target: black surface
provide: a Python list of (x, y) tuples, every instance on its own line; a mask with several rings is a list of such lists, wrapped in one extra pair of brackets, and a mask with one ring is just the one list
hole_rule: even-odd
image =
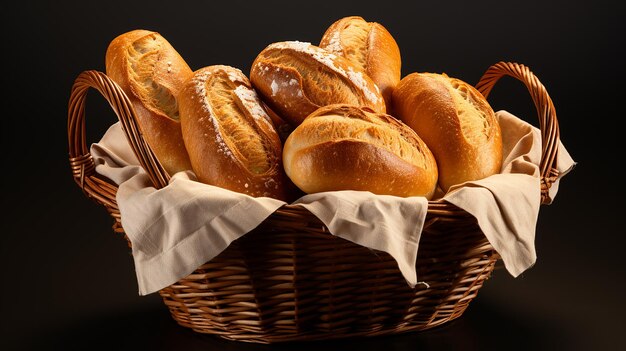
[[(537, 228), (537, 264), (516, 279), (500, 269), (486, 284), (463, 317), (448, 325), (427, 332), (400, 336), (276, 346), (279, 350), (296, 349), (414, 350), (421, 349), (517, 349), (610, 350), (625, 349), (625, 250), (623, 174), (620, 170), (623, 155), (625, 12), (623, 3), (599, 1), (583, 3), (561, 1), (499, 2), (413, 2), (404, 5), (384, 0), (372, 5), (361, 2), (219, 2), (104, 2), (70, 1), (41, 3), (26, 1), (2, 9), (2, 76), (4, 89), (2, 132), (3, 172), (2, 193), (3, 215), (0, 252), (2, 278), (0, 350), (38, 349), (195, 350), (265, 350), (269, 347), (224, 341), (210, 336), (199, 335), (176, 325), (157, 295), (138, 297), (132, 258), (124, 240), (111, 231), (112, 220), (101, 207), (87, 200), (72, 181), (67, 156), (67, 102), (72, 82), (81, 71), (89, 69), (104, 70), (104, 52), (111, 39), (128, 30), (139, 28), (160, 31), (177, 49), (194, 69), (213, 64), (228, 64), (248, 72), (255, 55), (271, 42), (286, 40), (317, 41), (332, 21), (347, 15), (358, 15), (385, 25), (400, 44), (403, 60), (403, 75), (415, 71), (445, 72), (474, 84), (490, 64), (503, 60), (527, 64), (546, 86), (555, 103), (560, 122), (562, 140), (579, 165), (563, 181), (555, 204), (542, 207)], [(502, 79), (489, 99), (495, 110), (505, 109), (536, 124), (534, 107), (524, 87), (511, 79)], [(89, 93), (87, 123), (90, 141), (95, 142), (115, 119), (101, 96)]]

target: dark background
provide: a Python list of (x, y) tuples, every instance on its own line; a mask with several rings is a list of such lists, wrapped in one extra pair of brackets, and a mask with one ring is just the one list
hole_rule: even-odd
[[(400, 336), (280, 346), (275, 348), (380, 350), (455, 349), (517, 349), (612, 350), (625, 348), (625, 248), (623, 176), (619, 169), (623, 153), (625, 13), (623, 2), (530, 1), (397, 2), (284, 2), (268, 1), (249, 3), (234, 1), (117, 2), (72, 1), (41, 3), (25, 1), (2, 8), (2, 75), (3, 89), (2, 157), (3, 161), (1, 254), (0, 349), (53, 349), (248, 350), (267, 350), (272, 347), (231, 342), (195, 333), (176, 325), (158, 295), (138, 296), (131, 253), (124, 240), (110, 229), (113, 222), (102, 207), (85, 198), (72, 179), (67, 158), (67, 105), (71, 85), (80, 71), (92, 69), (104, 71), (104, 55), (109, 41), (123, 32), (140, 28), (158, 31), (179, 51), (193, 69), (214, 64), (228, 64), (248, 72), (255, 55), (269, 43), (285, 40), (318, 42), (328, 25), (345, 15), (358, 15), (386, 26), (401, 47), (404, 75), (417, 71), (443, 72), (475, 84), (488, 66), (502, 60), (522, 63), (530, 67), (549, 90), (559, 116), (561, 139), (579, 165), (563, 181), (554, 204), (542, 207), (537, 226), (537, 264), (516, 279), (503, 270), (496, 271), (460, 319), (431, 331)], [(505, 109), (535, 124), (536, 113), (524, 85), (510, 78), (503, 78), (489, 98), (495, 110)], [(89, 93), (87, 119), (89, 142), (95, 142), (116, 119), (100, 95)]]

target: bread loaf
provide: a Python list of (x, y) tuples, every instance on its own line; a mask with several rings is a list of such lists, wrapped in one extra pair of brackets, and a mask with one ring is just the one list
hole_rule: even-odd
[(320, 107), (332, 104), (343, 103), (369, 107), (378, 112), (385, 112), (385, 104), (379, 89), (365, 73), (351, 64), (348, 60), (308, 43), (290, 41), (271, 44), (258, 55), (252, 65), (250, 78), (253, 85), (271, 109), (293, 126), (297, 126), (306, 117)]
[(451, 186), (468, 181), (481, 179), (500, 172), (502, 161), (502, 142), (500, 126), (491, 107), (483, 96), (472, 86), (458, 79), (452, 78), (444, 74), (422, 73), (413, 73), (403, 78), (393, 92), (393, 103), (396, 116), (416, 131), (429, 147), (436, 159), (439, 171), (439, 186), (446, 192)]
[(391, 116), (368, 109), (343, 104), (326, 106), (317, 110), (308, 117), (291, 133), (284, 146), (283, 161), (286, 173), (297, 186), (306, 193), (341, 190), (361, 190), (383, 195), (410, 196), (423, 196), (430, 198), (434, 192), (437, 181), (437, 166), (432, 154), (424, 142), (410, 128)]
[(119, 85), (129, 98), (138, 119), (139, 127), (144, 138), (155, 154), (167, 172), (171, 175), (179, 171), (191, 169), (190, 162), (183, 142), (180, 123), (177, 96), (185, 80), (191, 76), (192, 70), (167, 40), (162, 37), (159, 33), (145, 30), (134, 30), (117, 36), (109, 45), (106, 54), (106, 74)]
[(268, 115), (246, 76), (239, 70), (230, 66), (214, 65), (197, 70), (186, 82), (179, 96), (181, 122), (184, 142), (188, 151), (193, 169), (199, 181), (208, 184), (257, 197), (263, 196), (286, 200), (287, 196), (286, 177), (281, 165), (282, 147), (279, 137)]
[(368, 22), (360, 16), (349, 16), (341, 19), (332, 24), (323, 35), (320, 43), (320, 47), (332, 53), (346, 58), (359, 69), (364, 71), (374, 82), (381, 91), (387, 107), (388, 112), (391, 106), (391, 98), (393, 89), (401, 79), (401, 61), (400, 50), (395, 40), (385, 27), (378, 23)]

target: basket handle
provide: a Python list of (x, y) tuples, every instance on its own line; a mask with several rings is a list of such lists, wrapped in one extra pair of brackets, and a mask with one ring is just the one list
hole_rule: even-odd
[(560, 135), (558, 122), (554, 105), (547, 91), (544, 86), (535, 75), (531, 72), (529, 68), (521, 64), (509, 62), (500, 62), (489, 67), (477, 83), (476, 88), (487, 98), (493, 87), (498, 80), (505, 75), (513, 77), (524, 83), (530, 93), (538, 114), (541, 132), (542, 142), (542, 154), (539, 166), (541, 179), (541, 200), (543, 204), (549, 203), (548, 191), (556, 179), (559, 173), (556, 167)]
[(119, 86), (104, 73), (92, 70), (81, 72), (72, 86), (69, 102), (68, 113), (68, 126), (69, 160), (74, 180), (87, 196), (92, 198), (104, 205), (113, 216), (118, 211), (115, 196), (118, 187), (99, 176), (95, 171), (95, 164), (86, 142), (85, 131), (85, 102), (89, 88), (94, 88), (108, 101), (121, 123), (129, 143), (143, 168), (148, 174), (155, 187), (161, 188), (168, 184), (169, 176), (142, 137), (138, 127), (137, 118), (128, 97)]

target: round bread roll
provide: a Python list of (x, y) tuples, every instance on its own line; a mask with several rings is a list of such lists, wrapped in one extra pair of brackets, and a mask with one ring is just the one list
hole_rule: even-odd
[(375, 194), (406, 197), (411, 196), (423, 196), (429, 199), (434, 192), (437, 182), (437, 168), (435, 159), (426, 145), (412, 129), (389, 115), (375, 112), (368, 108), (339, 104), (320, 108), (303, 121), (291, 134), (286, 141), (283, 152), (283, 163), (287, 174), (294, 184), (306, 193), (342, 190), (352, 190), (369, 191)]
[(138, 119), (139, 127), (143, 136), (167, 172), (171, 175), (177, 172), (191, 169), (191, 165), (182, 137), (177, 97), (184, 81), (191, 76), (192, 70), (169, 42), (156, 32), (144, 30), (134, 30), (117, 36), (110, 44), (106, 52), (106, 74), (119, 85), (129, 98)]
[(238, 69), (228, 66), (216, 65), (199, 69), (188, 79), (180, 93), (179, 100), (182, 131), (184, 142), (188, 151), (193, 169), (199, 181), (208, 184), (257, 197), (271, 197), (287, 201), (287, 179), (281, 165), (282, 145), (270, 118), (246, 76)]
[(378, 112), (386, 112), (385, 104), (379, 89), (367, 75), (344, 58), (328, 52), (316, 46), (306, 43), (293, 41), (275, 43), (268, 46), (258, 55), (252, 65), (250, 79), (253, 85), (271, 109), (294, 127), (298, 125), (311, 113), (320, 107), (332, 104), (343, 103), (369, 107)]
[(385, 27), (375, 22), (368, 22), (360, 16), (349, 16), (338, 20), (327, 29), (320, 42), (320, 47), (336, 55), (345, 57), (354, 65), (368, 75), (381, 90), (388, 111), (390, 110), (392, 93), (393, 89), (399, 82), (401, 78), (401, 61), (400, 50), (395, 40)]
[(403, 78), (393, 92), (393, 102), (396, 116), (413, 129), (426, 143), (434, 155), (437, 162), (439, 173), (439, 184), (443, 191), (447, 192), (451, 186), (468, 181), (481, 179), (500, 172), (502, 161), (502, 140), (500, 127), (493, 110), (481, 93), (467, 83), (444, 74), (422, 73), (413, 73)]

